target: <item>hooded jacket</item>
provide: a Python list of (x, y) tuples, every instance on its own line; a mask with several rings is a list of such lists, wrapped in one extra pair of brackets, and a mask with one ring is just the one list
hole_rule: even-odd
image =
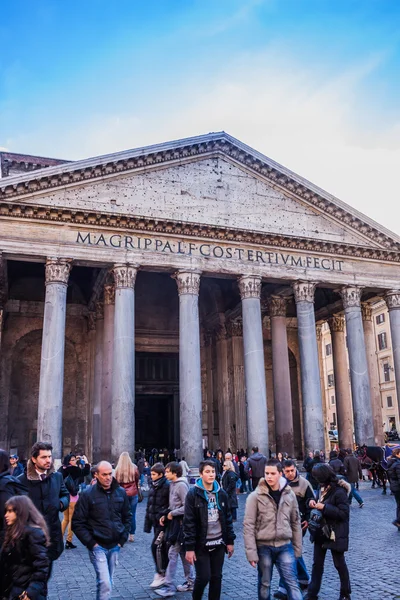
[(348, 550), (349, 532), (349, 495), (351, 491), (351, 487), (349, 483), (342, 479), (338, 479), (337, 482), (331, 484), (329, 491), (321, 500), (325, 505), (322, 513), (326, 521), (330, 528), (334, 533), (334, 540), (329, 540), (324, 537), (315, 538), (315, 543), (319, 543), (324, 548), (334, 550), (340, 552), (344, 552)]
[(249, 562), (258, 562), (258, 547), (263, 545), (275, 547), (279, 547), (292, 542), (296, 558), (300, 557), (302, 553), (302, 535), (299, 511), (296, 496), (282, 476), (279, 484), (281, 495), (278, 507), (270, 492), (269, 488), (264, 478), (261, 479), (256, 490), (247, 497), (243, 527), (246, 556)]
[(48, 549), (48, 555), (51, 561), (56, 560), (62, 553), (64, 548), (59, 511), (63, 512), (68, 508), (70, 495), (64, 483), (62, 474), (54, 471), (53, 464), (46, 475), (45, 479), (41, 480), (35, 469), (33, 462), (28, 460), (26, 471), (17, 479), (26, 486), (28, 490), (28, 495), (36, 507), (41, 513), (45, 519), (48, 527), (51, 543)]
[(119, 544), (123, 546), (128, 538), (132, 515), (128, 498), (125, 491), (113, 477), (110, 491), (105, 490), (97, 483), (88, 487), (82, 492), (76, 505), (72, 521), (72, 529), (80, 541), (91, 551), (96, 544), (108, 549), (115, 547)]
[(296, 476), (294, 480), (291, 481), (287, 480), (288, 486), (292, 489), (296, 496), (298, 504), (300, 515), (301, 521), (309, 521), (310, 513), (310, 509), (308, 505), (309, 500), (315, 499), (313, 489), (309, 481), (296, 472)]
[(262, 454), (258, 452), (251, 455), (248, 460), (249, 466), (252, 471), (252, 478), (260, 478), (264, 477), (265, 473), (265, 465), (268, 459)]
[(175, 481), (169, 481), (169, 511), (172, 513), (173, 517), (182, 517), (184, 514), (184, 509), (186, 497), (189, 490), (189, 485), (186, 478), (182, 476)]
[[(201, 477), (199, 478), (194, 487), (190, 489), (186, 497), (183, 523), (184, 533), (184, 541), (186, 551), (198, 551), (204, 548), (207, 541), (208, 519), (208, 501), (207, 492), (203, 485)], [(228, 498), (226, 492), (220, 488), (218, 483), (214, 480), (212, 492), (215, 494), (222, 534), (222, 538), (225, 545), (232, 545), (236, 537), (233, 528), (231, 511), (228, 504)]]
[(4, 471), (0, 476), (0, 549), (3, 542), (5, 525), (4, 523), (5, 503), (12, 497), (16, 495), (27, 495), (28, 491), (27, 487), (14, 476), (10, 475), (8, 471)]
[(144, 524), (144, 532), (150, 533), (152, 528), (153, 526), (155, 530), (161, 528), (159, 521), (162, 516), (166, 516), (169, 511), (169, 482), (167, 481), (165, 475), (155, 482), (153, 482), (149, 492)]

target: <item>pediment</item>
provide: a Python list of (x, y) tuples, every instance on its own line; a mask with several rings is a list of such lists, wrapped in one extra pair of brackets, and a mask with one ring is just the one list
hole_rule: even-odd
[(114, 216), (140, 217), (166, 221), (195, 224), (275, 235), (371, 248), (400, 249), (400, 238), (322, 190), (224, 133), (219, 133), (125, 152), (47, 168), (35, 173), (12, 177), (0, 182), (0, 201), (19, 199), (25, 203), (97, 214), (110, 214)]

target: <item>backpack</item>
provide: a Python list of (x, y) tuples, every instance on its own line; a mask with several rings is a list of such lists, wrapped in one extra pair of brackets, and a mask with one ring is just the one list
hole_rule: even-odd
[(71, 496), (75, 496), (78, 495), (79, 490), (79, 486), (75, 480), (73, 479), (71, 475), (69, 475), (64, 479), (64, 483), (67, 489)]

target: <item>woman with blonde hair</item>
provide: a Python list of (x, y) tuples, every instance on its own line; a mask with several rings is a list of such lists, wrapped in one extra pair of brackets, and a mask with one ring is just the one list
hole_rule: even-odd
[(129, 500), (132, 516), (129, 539), (130, 542), (134, 542), (134, 537), (136, 530), (136, 512), (139, 496), (139, 471), (137, 466), (132, 461), (128, 452), (123, 452), (119, 457), (114, 476), (117, 481), (125, 490)]
[(47, 582), (50, 564), (47, 552), (47, 547), (50, 543), (47, 525), (42, 515), (36, 508), (28, 496), (13, 496), (5, 504), (5, 521), (6, 525), (4, 542), (1, 549), (0, 568), (0, 597), (8, 600), (19, 598), (23, 600), (45, 600), (47, 596)]
[(237, 488), (236, 486), (238, 478), (232, 460), (225, 460), (223, 464), (223, 473), (221, 483), (223, 488), (227, 494), (228, 498), (228, 504), (231, 511), (233, 521), (237, 521), (237, 511), (238, 505), (237, 492)]

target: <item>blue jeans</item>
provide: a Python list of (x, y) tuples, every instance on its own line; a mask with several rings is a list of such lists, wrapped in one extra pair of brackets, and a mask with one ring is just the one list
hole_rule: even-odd
[(300, 590), (297, 578), (297, 569), (293, 546), (289, 543), (278, 547), (266, 546), (266, 545), (258, 547), (258, 555), (259, 559), (258, 566), (258, 600), (270, 600), (270, 589), (274, 563), (275, 564), (287, 590), (289, 600), (302, 600), (303, 596)]
[[(297, 576), (298, 581), (300, 585), (305, 585), (303, 586), (309, 585), (310, 579), (303, 557), (301, 556), (296, 560)], [(279, 590), (283, 593), (287, 593), (285, 583), (282, 576), (279, 581)]]
[(349, 498), (349, 504), (351, 504), (353, 496), (358, 503), (358, 504), (362, 504), (363, 502), (362, 498), (361, 497), (356, 489), (356, 485), (355, 483), (351, 483), (351, 492)]
[(98, 545), (93, 550), (89, 551), (89, 557), (96, 573), (96, 600), (110, 600), (112, 592), (113, 579), (113, 575), (116, 565), (117, 567), (120, 548), (118, 545), (110, 549), (106, 549)]
[(130, 530), (130, 534), (135, 534), (136, 530), (136, 513), (138, 501), (138, 495), (128, 497), (130, 506), (130, 509), (132, 514)]

